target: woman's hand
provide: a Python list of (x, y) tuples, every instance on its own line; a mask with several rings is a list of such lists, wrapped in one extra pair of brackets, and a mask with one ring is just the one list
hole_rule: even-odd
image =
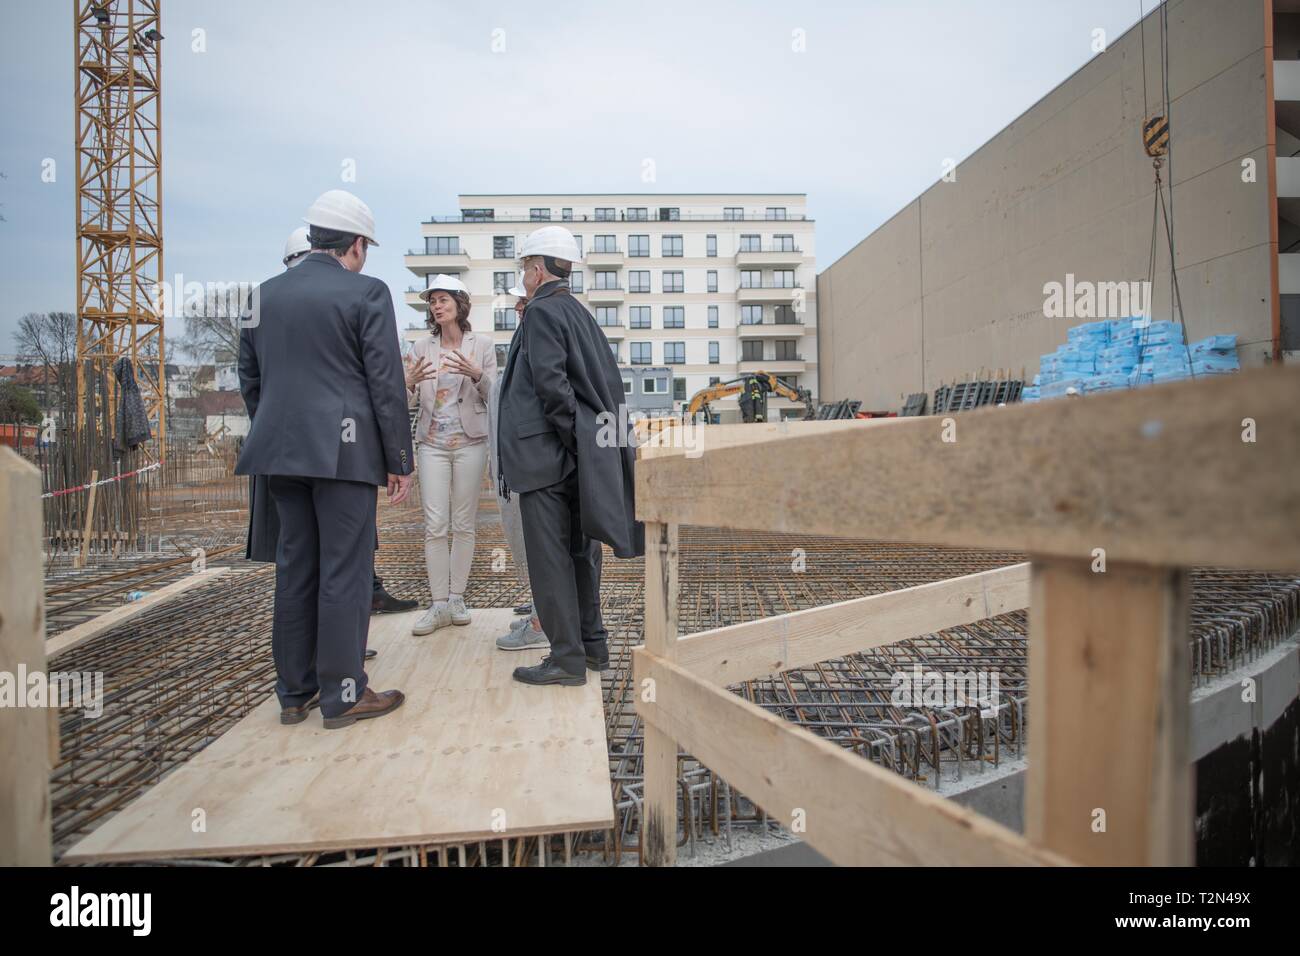
[(433, 367), (427, 357), (421, 357), (415, 363), (406, 362), (404, 371), (407, 391), (414, 391), (420, 383), (435, 378), (438, 371)]
[(458, 350), (454, 350), (443, 357), (444, 367), (451, 371), (468, 377), (477, 385), (483, 374), (481, 367), (471, 358), (467, 358)]

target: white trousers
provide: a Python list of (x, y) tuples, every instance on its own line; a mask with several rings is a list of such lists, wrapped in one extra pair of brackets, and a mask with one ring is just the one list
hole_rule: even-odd
[[(488, 453), (486, 441), (449, 448), (420, 443), (417, 452), (419, 486), (424, 515), (426, 568), (433, 602), (446, 601), (450, 593), (465, 594), (474, 552), (476, 515)], [(450, 555), (448, 549), (449, 531), (451, 539)]]

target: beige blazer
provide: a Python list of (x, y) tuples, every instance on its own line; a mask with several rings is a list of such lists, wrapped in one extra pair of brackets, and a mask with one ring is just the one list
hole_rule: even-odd
[[(484, 371), (477, 385), (466, 376), (453, 376), (460, 381), (459, 393), (455, 396), (460, 410), (461, 425), (469, 438), (482, 438), (488, 436), (488, 415), (487, 404), (497, 372), (496, 351), (490, 336), (471, 331), (465, 333), (459, 351), (464, 355), (473, 359)], [(420, 410), (415, 437), (416, 442), (426, 441), (431, 425), (440, 375), (436, 375), (408, 392), (408, 402), (414, 406), (418, 396)], [(412, 359), (426, 358), (438, 368), (439, 339), (431, 334), (415, 342), (412, 351)]]

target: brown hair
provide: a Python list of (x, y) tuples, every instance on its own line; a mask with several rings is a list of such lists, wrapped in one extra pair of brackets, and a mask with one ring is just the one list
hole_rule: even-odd
[[(438, 289), (437, 291), (444, 291), (453, 298), (457, 306), (457, 322), (463, 333), (473, 330), (468, 318), (471, 310), (471, 304), (469, 296), (463, 292)], [(431, 293), (426, 301), (426, 326), (434, 336), (440, 335), (440, 325), (433, 316), (431, 302), (433, 293)]]

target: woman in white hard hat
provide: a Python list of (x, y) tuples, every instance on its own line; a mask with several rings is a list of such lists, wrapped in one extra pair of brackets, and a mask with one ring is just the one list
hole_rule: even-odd
[(466, 625), (472, 620), (463, 600), (473, 556), (478, 499), (488, 456), (488, 402), (496, 375), (496, 355), (491, 337), (473, 332), (468, 318), (471, 306), (468, 291), (460, 280), (450, 275), (436, 275), (421, 296), (428, 303), (426, 322), (431, 334), (415, 342), (410, 359), (416, 364), (427, 361), (436, 373), (407, 394), (420, 405), (415, 437), (418, 475), (425, 522), (425, 552), (432, 604), (412, 628), (415, 634), (424, 635), (451, 624)]

